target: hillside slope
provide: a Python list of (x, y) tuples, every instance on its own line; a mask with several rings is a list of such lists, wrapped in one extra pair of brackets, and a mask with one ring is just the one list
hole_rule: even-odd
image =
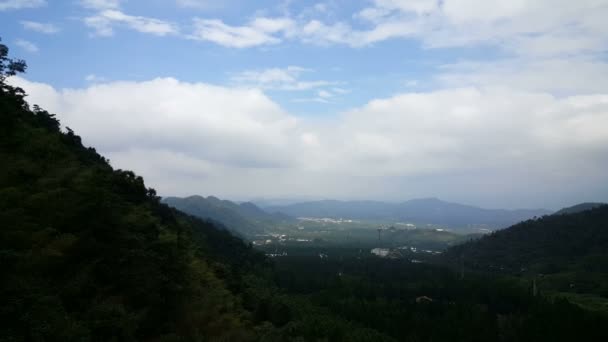
[(185, 198), (171, 197), (163, 198), (163, 202), (181, 211), (200, 218), (210, 219), (221, 223), (230, 229), (240, 234), (247, 236), (263, 232), (265, 227), (291, 220), (286, 215), (270, 214), (262, 210), (252, 203), (248, 202), (239, 204), (225, 200), (221, 200), (215, 197), (190, 196)]
[(544, 283), (552, 290), (568, 292), (597, 294), (608, 298), (608, 204), (572, 214), (553, 215), (534, 220), (522, 222), (507, 229), (495, 232), (480, 239), (450, 248), (444, 255), (445, 260), (455, 262), (464, 262), (465, 266), (485, 272), (495, 272), (537, 277), (542, 274)]
[(539, 219), (525, 221), (503, 230), (495, 232), (478, 240), (466, 243), (449, 249), (448, 253), (452, 255), (465, 255), (466, 259), (477, 264), (493, 264), (508, 268), (514, 271), (532, 266), (543, 261), (550, 261), (564, 265), (569, 262), (573, 262), (583, 257), (594, 255), (608, 255), (608, 204), (589, 210), (572, 214), (546, 216)]
[(607, 204), (605, 203), (598, 203), (586, 202), (588, 203), (583, 203), (579, 204), (569, 207), (563, 208), (558, 211), (554, 213), (554, 215), (558, 215), (569, 214), (577, 213), (588, 210), (605, 205)]
[(3, 304), (0, 310), (0, 341), (39, 340), (76, 341), (139, 340), (198, 340), (203, 339), (254, 340), (253, 327), (232, 288), (246, 268), (264, 259), (237, 238), (210, 223), (189, 217), (161, 204), (153, 189), (146, 188), (142, 178), (129, 171), (116, 170), (93, 149), (83, 147), (80, 138), (71, 131), (62, 133), (54, 116), (36, 107), (31, 111), (25, 101), (23, 91), (0, 83), (0, 228), (0, 257), (2, 268), (0, 295)]

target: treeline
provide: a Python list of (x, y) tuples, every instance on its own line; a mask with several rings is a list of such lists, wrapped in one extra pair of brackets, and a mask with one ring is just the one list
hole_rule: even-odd
[(605, 315), (587, 311), (565, 300), (548, 298), (534, 295), (531, 283), (520, 279), (488, 274), (466, 273), (462, 275), (445, 267), (426, 264), (412, 264), (407, 261), (376, 258), (315, 259), (307, 257), (282, 257), (276, 259), (275, 280), (293, 298), (298, 298), (309, 305), (325, 309), (334, 317), (338, 316), (356, 324), (381, 333), (386, 340), (405, 341), (568, 341), (580, 339), (598, 341), (608, 339), (608, 332), (601, 326), (608, 321)]

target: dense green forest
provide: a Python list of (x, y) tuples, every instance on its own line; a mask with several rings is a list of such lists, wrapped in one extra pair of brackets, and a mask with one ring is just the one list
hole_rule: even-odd
[(608, 204), (572, 214), (553, 215), (522, 222), (507, 229), (491, 233), (480, 239), (456, 246), (448, 250), (445, 256), (454, 259), (462, 258), (467, 265), (491, 271), (494, 268), (513, 273), (529, 272), (540, 273), (552, 273), (572, 268), (584, 268), (590, 270), (608, 272), (608, 214)]
[(574, 298), (587, 303), (592, 295), (600, 305), (599, 309), (608, 311), (608, 205), (594, 205), (581, 205), (566, 209), (557, 214), (523, 222), (504, 230), (495, 232), (480, 239), (450, 248), (443, 257), (449, 262), (463, 263), (465, 267), (479, 271), (521, 276), (536, 279), (539, 289), (557, 293), (577, 294)]
[(326, 259), (298, 257), (269, 260), (219, 225), (184, 214), (163, 204), (153, 189), (146, 187), (143, 179), (132, 172), (113, 169), (109, 161), (90, 148), (83, 146), (80, 137), (67, 127), (63, 131), (54, 115), (27, 103), (24, 91), (6, 84), (6, 77), (25, 70), (25, 62), (9, 59), (7, 47), (0, 44), (0, 260), (0, 341), (482, 341), (602, 341), (608, 339), (607, 316), (585, 310), (564, 300), (533, 295), (527, 280), (497, 275), (467, 273), (465, 277), (445, 267), (360, 256)]

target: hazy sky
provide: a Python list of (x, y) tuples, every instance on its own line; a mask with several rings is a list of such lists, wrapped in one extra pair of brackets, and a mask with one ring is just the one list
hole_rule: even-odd
[(11, 81), (25, 88), (31, 101), (49, 110), (119, 167), (136, 171), (162, 195), (210, 194), (233, 199), (293, 197), (351, 199), (403, 200), (430, 196), (488, 207), (559, 207), (583, 201), (608, 201), (608, 0), (402, 0), (256, 1), (234, 0), (0, 0), (0, 35), (13, 56), (25, 58), (30, 66), (27, 74)]

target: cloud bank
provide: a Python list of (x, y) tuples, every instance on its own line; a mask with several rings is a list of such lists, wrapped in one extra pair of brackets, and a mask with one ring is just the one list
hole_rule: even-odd
[[(608, 88), (606, 55), (608, 43), (608, 0), (505, 0), (486, 2), (467, 0), (370, 0), (349, 14), (334, 16), (335, 6), (322, 2), (294, 14), (286, 1), (283, 11), (260, 11), (242, 20), (200, 16), (181, 23), (125, 13), (119, 0), (81, 0), (87, 15), (82, 21), (98, 36), (112, 36), (120, 27), (144, 33), (203, 42), (241, 51), (258, 47), (298, 44), (364, 50), (389, 40), (403, 39), (418, 42), (421, 49), (446, 49), (446, 62), (424, 79), (403, 80), (404, 87), (394, 95), (368, 99), (367, 103), (324, 118), (300, 117), (284, 109), (267, 94), (278, 91), (309, 92), (303, 97), (291, 101), (328, 103), (349, 92), (345, 83), (326, 78), (306, 79), (308, 69), (297, 66), (279, 67), (265, 66), (230, 74), (229, 86), (184, 82), (168, 77), (139, 82), (110, 82), (90, 74), (88, 86), (78, 89), (62, 89), (17, 78), (13, 80), (29, 92), (31, 101), (57, 113), (62, 122), (82, 135), (87, 143), (95, 146), (119, 167), (132, 169), (144, 175), (152, 185), (165, 195), (210, 194), (239, 199), (249, 196), (290, 197), (296, 195), (322, 197), (395, 199), (428, 196), (500, 206), (564, 206), (579, 201), (605, 201), (608, 193)], [(473, 60), (451, 59), (450, 48), (479, 49), (484, 54)], [(0, 10), (42, 6), (46, 1), (0, 1)], [(23, 28), (49, 34), (57, 28), (50, 24), (22, 21)], [(207, 1), (176, 1), (176, 8), (205, 8)], [(31, 52), (37, 51), (37, 46), (25, 40), (18, 45)]]
[(168, 77), (142, 82), (112, 82), (92, 85), (82, 89), (55, 89), (48, 85), (16, 78), (11, 81), (27, 90), (30, 102), (38, 104), (57, 114), (62, 123), (83, 136), (85, 143), (95, 146), (118, 167), (132, 169), (145, 176), (150, 184), (165, 195), (212, 194), (230, 197), (263, 196), (274, 197), (298, 195), (328, 197), (400, 199), (417, 196), (434, 195), (452, 198), (467, 186), (470, 200), (495, 198), (495, 205), (506, 205), (519, 196), (521, 205), (528, 203), (520, 195), (528, 193), (530, 203), (539, 194), (586, 191), (588, 197), (606, 192), (608, 159), (608, 94), (580, 95), (560, 97), (544, 92), (485, 85), (444, 89), (421, 93), (404, 93), (370, 102), (322, 122), (309, 120), (289, 114), (258, 89), (221, 87), (202, 83), (185, 83)]

